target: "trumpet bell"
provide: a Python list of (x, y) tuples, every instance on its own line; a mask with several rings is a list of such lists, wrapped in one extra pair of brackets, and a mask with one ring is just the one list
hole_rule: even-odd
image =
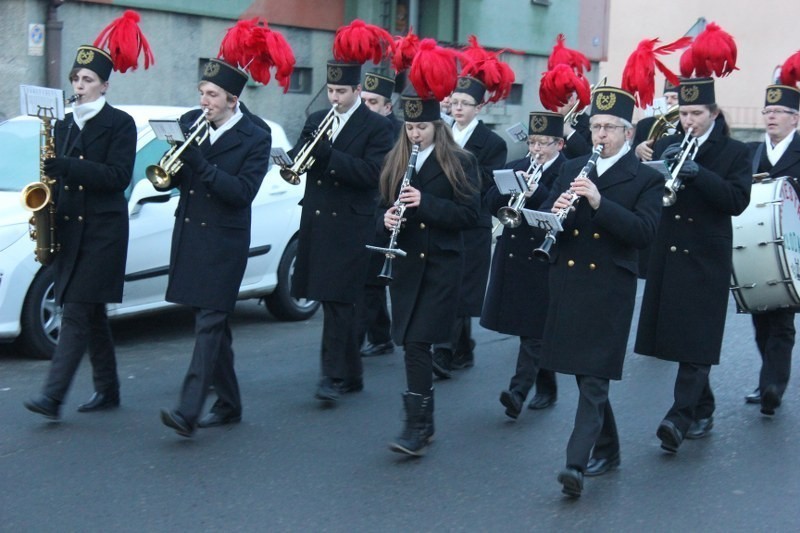
[(298, 185), (300, 182), (300, 176), (293, 168), (285, 167), (280, 170), (280, 174), (283, 179), (290, 184), (294, 185)]
[(662, 199), (662, 203), (663, 207), (669, 207), (675, 204), (677, 199), (677, 195), (675, 191), (668, 187), (666, 187)]
[(49, 187), (40, 181), (41, 182), (33, 182), (25, 186), (21, 193), (21, 203), (24, 209), (33, 212), (41, 210), (50, 202), (51, 196), (51, 192)]
[(157, 189), (164, 189), (169, 187), (171, 183), (171, 176), (165, 169), (158, 165), (149, 165), (146, 169), (145, 173), (147, 178), (153, 185)]
[(520, 226), (522, 222), (522, 214), (518, 211), (505, 205), (498, 210), (497, 217), (503, 226), (510, 228), (516, 228)]

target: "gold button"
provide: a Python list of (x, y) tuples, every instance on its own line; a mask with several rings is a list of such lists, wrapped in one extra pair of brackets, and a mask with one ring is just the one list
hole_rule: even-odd
[(593, 236), (594, 239), (599, 239), (600, 237), (599, 233), (594, 233)]
[(65, 215), (64, 218), (65, 221), (69, 221), (69, 216)]
[(589, 266), (590, 270), (594, 270), (596, 269), (596, 265), (594, 263), (590, 263)]
[(693, 218), (689, 217), (691, 218), (688, 218), (688, 222), (691, 223), (692, 223), (694, 222)]
[(424, 253), (420, 253), (420, 255), (419, 255), (421, 259), (424, 259), (425, 258), (425, 254)]
[(195, 194), (195, 192), (192, 188), (191, 190), (190, 188), (189, 193), (191, 195)]
[(424, 223), (420, 223), (420, 229), (425, 229), (426, 227)]
[(514, 256), (513, 253), (509, 253), (508, 257), (511, 258), (515, 257)]
[(572, 235), (577, 237), (579, 235), (579, 231), (578, 229), (574, 229), (573, 233), (574, 234)]
[(200, 223), (201, 227), (206, 227), (207, 225), (207, 223), (203, 222)]
[(332, 214), (333, 217), (336, 217), (337, 215), (336, 211), (335, 213), (334, 211)]
[(78, 191), (83, 191), (83, 189), (84, 189), (82, 185), (79, 185), (78, 189), (80, 190)]
[(336, 175), (336, 173), (335, 169), (332, 169), (330, 173), (332, 175)]
[(316, 216), (320, 215), (320, 211), (318, 210), (316, 210), (315, 213), (315, 215), (318, 215)]
[(69, 191), (69, 186), (67, 185), (65, 185), (64, 188), (65, 191)]
[(678, 249), (674, 246), (671, 246), (670, 249), (671, 252), (676, 252), (677, 250)]
[(682, 217), (678, 214), (677, 214), (674, 216), (675, 220), (680, 220), (681, 218)]
[(573, 267), (575, 264), (574, 260), (570, 260), (567, 262), (568, 266), (569, 267)]
[(516, 237), (515, 234), (511, 234), (510, 237), (512, 239), (514, 239)]
[(188, 217), (187, 216), (184, 220), (185, 223), (189, 223), (190, 222), (190, 218)]
[(318, 186), (322, 185), (322, 180), (318, 180), (317, 183)]
[(683, 251), (684, 254), (689, 254), (689, 250), (685, 249)]
[(78, 221), (83, 221), (83, 217), (79, 215), (78, 217)]

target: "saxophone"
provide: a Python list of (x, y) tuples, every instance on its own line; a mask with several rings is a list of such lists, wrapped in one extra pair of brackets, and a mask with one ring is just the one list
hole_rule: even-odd
[(56, 184), (56, 180), (47, 176), (44, 171), (44, 162), (48, 159), (56, 156), (54, 134), (55, 119), (51, 114), (41, 113), (37, 116), (41, 119), (40, 136), (40, 180), (29, 184), (24, 187), (21, 194), (21, 203), (24, 208), (33, 213), (29, 221), (30, 226), (29, 233), (31, 240), (35, 241), (35, 259), (44, 266), (49, 265), (60, 248), (56, 238), (56, 208), (53, 198), (53, 188)]

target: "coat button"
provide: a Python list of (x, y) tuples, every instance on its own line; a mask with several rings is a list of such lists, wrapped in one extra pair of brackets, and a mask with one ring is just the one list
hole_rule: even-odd
[(202, 227), (206, 227), (207, 225), (207, 223), (203, 222), (201, 222), (200, 226)]
[(424, 223), (420, 223), (420, 229), (425, 229), (426, 227), (426, 226)]
[(600, 234), (598, 233), (594, 233), (593, 236), (594, 239), (598, 239), (600, 238)]
[(210, 193), (206, 193), (206, 197), (209, 198), (211, 197), (211, 194)]
[(679, 220), (681, 219), (681, 215), (677, 214), (674, 216), (675, 220)]
[(516, 235), (515, 234), (511, 234), (510, 238), (513, 239), (517, 238), (516, 237)]
[(575, 265), (575, 261), (573, 260), (569, 260), (567, 263), (568, 267), (573, 267)]
[(579, 236), (579, 231), (578, 229), (574, 229), (573, 234), (573, 236)]
[(65, 191), (69, 191), (69, 186), (67, 185), (65, 185), (64, 188)]
[(317, 180), (317, 182), (316, 182), (318, 186), (321, 186), (322, 184), (322, 180)]
[(78, 221), (83, 221), (83, 217), (79, 215), (78, 218), (77, 216)]
[(320, 211), (318, 210), (316, 210), (315, 213), (315, 215), (318, 215), (316, 216), (320, 215)]
[(674, 246), (671, 246), (670, 249), (671, 252), (676, 252), (677, 250), (678, 249)]
[(83, 191), (84, 187), (81, 185), (79, 185), (78, 189), (79, 191)]
[(188, 217), (187, 216), (184, 220), (185, 223), (189, 223), (190, 222), (190, 218)]
[(425, 253), (420, 253), (419, 256), (422, 259), (426, 258), (425, 257)]
[(591, 270), (595, 270), (596, 269), (596, 265), (594, 263), (590, 263), (589, 265), (589, 269)]
[(330, 172), (330, 174), (335, 176), (336, 174), (335, 168), (334, 170), (333, 168)]
[(334, 211), (332, 214), (333, 217), (336, 217), (337, 215), (336, 211), (335, 213)]
[(688, 249), (684, 249), (683, 252), (683, 253), (688, 255), (689, 254), (689, 250)]
[(192, 188), (191, 190), (190, 188), (189, 193), (191, 195), (195, 194), (195, 192)]
[(694, 222), (693, 218), (689, 217), (691, 218), (689, 218), (686, 220), (690, 223), (693, 223)]
[(65, 215), (64, 218), (65, 221), (69, 221), (69, 216), (67, 215)]
[(334, 186), (338, 187), (339, 186), (339, 182), (337, 180), (335, 183), (334, 181)]
[(513, 258), (514, 256), (514, 254), (513, 253), (509, 253), (508, 256), (509, 258)]

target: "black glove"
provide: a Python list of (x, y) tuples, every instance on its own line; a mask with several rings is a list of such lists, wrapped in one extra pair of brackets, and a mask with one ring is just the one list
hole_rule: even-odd
[(49, 177), (62, 177), (68, 174), (71, 162), (71, 158), (67, 157), (56, 157), (45, 160), (44, 165), (44, 173)]
[(678, 174), (682, 179), (683, 183), (689, 183), (695, 179), (699, 172), (699, 165), (693, 160), (688, 159), (684, 161)]
[(312, 154), (316, 160), (327, 161), (330, 157), (332, 148), (331, 141), (324, 137), (319, 139), (316, 144), (312, 150)]
[(670, 145), (665, 149), (661, 155), (661, 159), (666, 161), (674, 159), (681, 151), (681, 146), (678, 142)]
[(179, 157), (182, 162), (194, 171), (200, 170), (205, 163), (205, 159), (198, 146), (193, 142), (185, 148)]

